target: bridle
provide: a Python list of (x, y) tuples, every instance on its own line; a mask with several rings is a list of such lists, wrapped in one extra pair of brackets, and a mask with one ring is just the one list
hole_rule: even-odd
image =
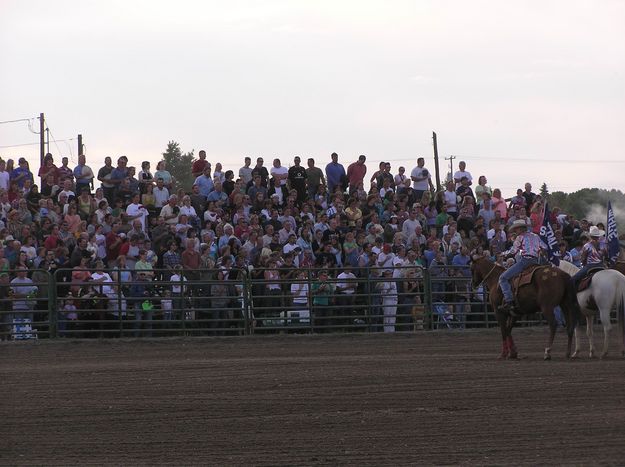
[(476, 289), (486, 281), (488, 277), (492, 274), (497, 267), (498, 265), (495, 263), (491, 269), (482, 279), (478, 284), (473, 287)]

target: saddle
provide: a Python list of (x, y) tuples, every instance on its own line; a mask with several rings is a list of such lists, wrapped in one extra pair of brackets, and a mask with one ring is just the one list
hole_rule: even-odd
[(587, 273), (585, 277), (578, 283), (577, 289), (577, 293), (581, 292), (589, 288), (590, 287), (593, 276), (598, 272), (604, 269), (603, 267), (594, 267), (596, 268), (591, 268)]
[[(518, 275), (514, 277), (511, 281), (511, 285), (515, 295), (521, 287), (527, 285), (531, 283), (534, 275), (536, 273), (540, 270), (548, 270), (552, 268), (550, 266), (532, 265), (525, 269)], [(547, 273), (549, 271), (544, 271)]]

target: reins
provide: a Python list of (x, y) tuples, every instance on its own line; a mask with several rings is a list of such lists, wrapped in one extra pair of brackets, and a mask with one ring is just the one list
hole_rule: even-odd
[(487, 279), (494, 271), (494, 270), (499, 266), (495, 263), (492, 268), (483, 278), (477, 285), (476, 288), (483, 284)]

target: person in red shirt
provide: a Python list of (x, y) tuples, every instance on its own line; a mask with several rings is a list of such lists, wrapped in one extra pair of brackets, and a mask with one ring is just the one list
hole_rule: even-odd
[(53, 225), (51, 233), (47, 237), (44, 242), (44, 245), (47, 250), (53, 250), (57, 248), (59, 241), (59, 226), (57, 225)]
[(350, 196), (355, 192), (359, 184), (363, 182), (367, 171), (367, 168), (365, 164), (366, 156), (360, 155), (357, 161), (349, 165), (347, 171), (347, 176), (349, 183), (349, 192)]
[(106, 258), (109, 263), (110, 267), (114, 266), (116, 260), (120, 253), (120, 250), (125, 234), (118, 234), (119, 228), (120, 226), (118, 222), (114, 222), (111, 227), (111, 231), (107, 234), (105, 242), (107, 255)]
[(193, 162), (192, 169), (192, 173), (194, 178), (196, 178), (203, 174), (206, 167), (210, 167), (210, 163), (206, 159), (206, 153), (204, 150), (200, 150), (198, 154), (199, 159)]
[(186, 274), (189, 279), (192, 280), (199, 279), (199, 275), (197, 270), (199, 269), (201, 260), (201, 256), (199, 252), (195, 250), (195, 243), (193, 239), (187, 239), (186, 243), (186, 247), (181, 256), (182, 264)]

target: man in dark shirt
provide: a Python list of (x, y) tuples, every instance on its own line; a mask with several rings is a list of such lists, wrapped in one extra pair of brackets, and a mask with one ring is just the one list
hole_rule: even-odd
[(105, 165), (98, 170), (97, 178), (102, 184), (103, 193), (108, 202), (112, 206), (114, 201), (115, 185), (111, 183), (111, 174), (113, 170), (111, 157), (105, 157)]
[(299, 156), (295, 156), (294, 161), (295, 165), (288, 169), (288, 181), (289, 189), (295, 189), (298, 195), (297, 199), (299, 203), (303, 202), (306, 198), (306, 180), (307, 176), (306, 171), (300, 164), (301, 160)]
[(256, 166), (252, 170), (252, 180), (257, 175), (261, 177), (261, 185), (266, 188), (268, 185), (269, 173), (266, 167), (263, 166), (263, 157), (257, 158), (257, 162)]

